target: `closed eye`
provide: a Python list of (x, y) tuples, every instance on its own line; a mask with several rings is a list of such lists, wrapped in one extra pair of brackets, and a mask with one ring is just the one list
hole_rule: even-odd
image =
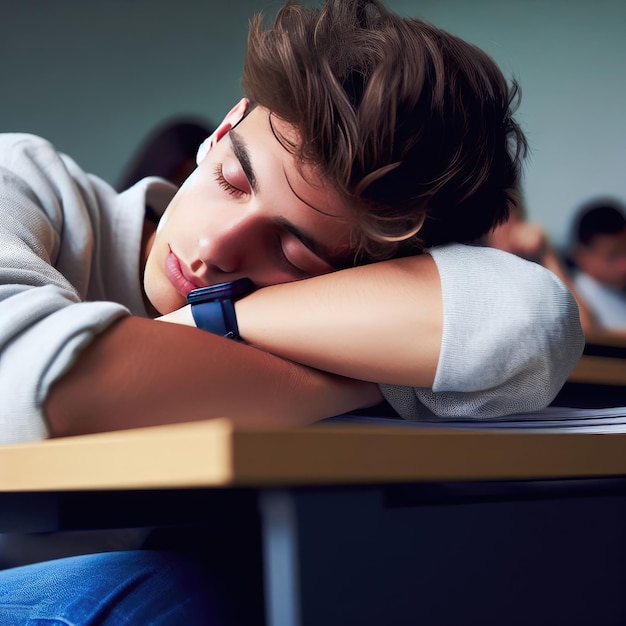
[(323, 274), (333, 271), (334, 268), (321, 258), (312, 250), (298, 237), (293, 234), (290, 230), (280, 229), (277, 234), (274, 245), (275, 249), (274, 253), (282, 269), (291, 275), (296, 279), (300, 279)]
[(312, 275), (310, 272), (303, 269), (294, 264), (289, 258), (285, 249), (286, 245), (284, 241), (284, 237), (280, 233), (275, 237), (274, 248), (274, 255), (281, 269), (297, 279), (307, 278)]
[(222, 165), (223, 164), (219, 163), (215, 165), (213, 172), (215, 180), (219, 186), (227, 193), (231, 196), (235, 198), (240, 198), (246, 195), (246, 192), (236, 187), (225, 178), (223, 172)]

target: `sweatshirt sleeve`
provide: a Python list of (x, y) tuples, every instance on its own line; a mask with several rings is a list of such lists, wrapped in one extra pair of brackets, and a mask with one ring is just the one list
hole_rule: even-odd
[(583, 352), (584, 341), (576, 303), (566, 286), (552, 273), (541, 266), (502, 251), (489, 248), (451, 244), (430, 250), (439, 272), (442, 286), (444, 318), (442, 345), (433, 389), (381, 385), (382, 393), (402, 418), (413, 420), (453, 417), (484, 419), (545, 408), (555, 397)]
[(99, 213), (93, 181), (43, 139), (23, 134), (0, 135), (0, 444), (45, 438), (48, 432), (42, 406), (51, 384), (70, 367), (80, 350), (99, 332), (128, 311), (124, 306), (113, 302), (86, 301), (95, 240), (98, 235)]

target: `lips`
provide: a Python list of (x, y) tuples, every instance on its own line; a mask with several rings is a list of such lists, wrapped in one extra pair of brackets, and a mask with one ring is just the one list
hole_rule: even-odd
[(190, 277), (186, 276), (185, 271), (178, 258), (170, 249), (169, 253), (166, 260), (165, 269), (167, 277), (173, 286), (182, 296), (186, 297), (191, 290), (204, 286), (201, 284), (193, 281)]

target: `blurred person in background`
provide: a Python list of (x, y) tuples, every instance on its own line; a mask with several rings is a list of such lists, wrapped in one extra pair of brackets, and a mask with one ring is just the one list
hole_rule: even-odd
[(626, 331), (626, 206), (616, 199), (606, 198), (591, 201), (582, 206), (577, 213), (574, 224), (570, 253), (574, 268), (572, 279), (575, 290), (584, 301), (596, 319), (599, 329), (612, 331), (621, 330)]
[(179, 187), (193, 171), (196, 166), (196, 155), (200, 144), (216, 129), (208, 120), (174, 117), (163, 122), (150, 132), (140, 145), (124, 171), (116, 187), (119, 192), (124, 191), (140, 180), (150, 176), (156, 176), (161, 177)]

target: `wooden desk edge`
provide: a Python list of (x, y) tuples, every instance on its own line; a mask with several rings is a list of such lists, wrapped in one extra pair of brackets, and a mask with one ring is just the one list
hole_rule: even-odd
[(586, 333), (585, 342), (589, 344), (599, 345), (621, 347), (626, 347), (626, 332), (622, 331), (600, 330)]
[(578, 362), (568, 377), (568, 382), (573, 383), (578, 383), (602, 385), (626, 385), (626, 359), (620, 359), (587, 355), (583, 355)]
[(0, 447), (0, 492), (218, 487), (440, 481), (517, 480), (626, 476), (626, 434), (549, 433), (491, 430), (434, 429), (352, 424), (322, 424), (307, 428), (275, 430), (235, 430), (227, 419), (221, 419), (76, 437)]

